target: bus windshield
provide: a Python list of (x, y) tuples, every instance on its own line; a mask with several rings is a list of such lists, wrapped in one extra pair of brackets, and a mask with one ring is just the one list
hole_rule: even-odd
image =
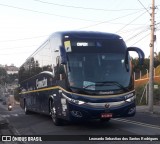
[(109, 91), (122, 90), (129, 86), (130, 82), (130, 78), (131, 76), (129, 70), (126, 69), (125, 58), (125, 54), (121, 53), (68, 53), (68, 61), (67, 65), (68, 77), (69, 83), (71, 88), (77, 88), (85, 90), (96, 91)]

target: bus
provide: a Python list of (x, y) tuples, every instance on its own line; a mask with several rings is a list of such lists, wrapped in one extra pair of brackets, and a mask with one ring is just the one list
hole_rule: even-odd
[(62, 125), (63, 121), (85, 121), (97, 119), (101, 121), (109, 121), (111, 118), (128, 117), (134, 116), (136, 112), (134, 81), (132, 59), (129, 52), (133, 51), (138, 54), (140, 66), (142, 65), (144, 58), (144, 53), (140, 48), (134, 47), (127, 47), (122, 37), (116, 34), (100, 32), (74, 31), (65, 31), (61, 32), (55, 32), (31, 55), (19, 69), (19, 75), (20, 105), (24, 110), (25, 114), (29, 114), (31, 112), (43, 113), (51, 116), (54, 124), (57, 125)]

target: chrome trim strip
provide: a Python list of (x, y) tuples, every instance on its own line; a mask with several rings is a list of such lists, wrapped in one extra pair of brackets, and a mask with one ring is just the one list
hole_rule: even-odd
[(105, 104), (106, 106), (106, 104), (110, 106), (107, 108), (111, 108), (119, 106), (124, 104), (126, 102), (124, 101), (119, 101), (117, 102), (113, 102), (99, 103), (89, 103), (91, 102), (85, 103), (85, 105), (97, 108), (106, 108)]

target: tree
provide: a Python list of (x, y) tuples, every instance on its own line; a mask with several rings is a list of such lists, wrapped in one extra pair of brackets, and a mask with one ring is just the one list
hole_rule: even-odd
[(158, 53), (154, 52), (154, 67), (158, 67), (156, 66), (160, 65), (160, 52)]
[(14, 83), (17, 78), (18, 80), (18, 74), (16, 73), (14, 74), (10, 74), (9, 73), (7, 82), (11, 84), (12, 83)]
[(160, 52), (158, 53), (154, 52), (154, 55), (156, 56), (154, 56), (156, 60), (160, 62)]
[(0, 68), (0, 84), (3, 85), (7, 82), (8, 75), (5, 69), (1, 67)]

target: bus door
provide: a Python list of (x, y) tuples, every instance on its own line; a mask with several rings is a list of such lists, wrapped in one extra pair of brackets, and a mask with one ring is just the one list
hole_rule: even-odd
[(65, 95), (63, 90), (59, 90), (58, 98), (57, 101), (58, 101), (57, 104), (58, 108), (58, 112), (59, 118), (66, 119), (64, 120), (69, 120), (69, 115), (68, 106), (67, 99), (62, 95)]
[(63, 90), (67, 89), (66, 86), (67, 85), (65, 69), (65, 65), (61, 64), (58, 63), (57, 66), (57, 72), (55, 74), (56, 79), (57, 83), (58, 86), (60, 87), (57, 93), (54, 101), (57, 111), (59, 118), (63, 118), (64, 119), (69, 120), (68, 113), (68, 109), (67, 102), (66, 98), (64, 98), (65, 91)]

